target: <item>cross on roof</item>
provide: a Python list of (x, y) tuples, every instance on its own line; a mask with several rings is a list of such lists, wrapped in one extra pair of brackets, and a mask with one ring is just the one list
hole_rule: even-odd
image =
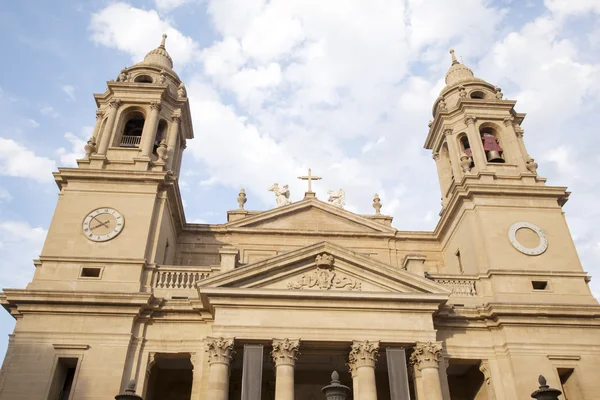
[(305, 193), (310, 194), (308, 193), (313, 194), (312, 189), (312, 181), (315, 180), (319, 180), (323, 178), (317, 176), (313, 176), (311, 173), (311, 169), (309, 167), (308, 171), (308, 175), (306, 176), (301, 176), (297, 178), (299, 179), (308, 181), (308, 191)]

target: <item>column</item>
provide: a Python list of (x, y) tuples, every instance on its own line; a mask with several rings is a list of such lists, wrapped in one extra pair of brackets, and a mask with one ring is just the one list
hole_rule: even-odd
[[(442, 198), (442, 202), (445, 203), (448, 188), (451, 183), (451, 173), (450, 169), (444, 167), (443, 162), (441, 159), (439, 152), (433, 152), (432, 157), (435, 161), (437, 170), (438, 172), (438, 176)], [(449, 165), (445, 166), (448, 167)]]
[(487, 169), (487, 161), (483, 147), (481, 137), (475, 123), (477, 118), (474, 116), (466, 115), (464, 121), (467, 126), (467, 135), (474, 160), (475, 166), (478, 171), (483, 171)]
[(417, 366), (413, 363), (412, 358), (410, 363), (412, 367), (410, 370), (412, 375), (414, 386), (416, 400), (424, 400), (425, 396), (423, 390), (423, 386), (421, 373)]
[(375, 365), (378, 355), (379, 345), (379, 341), (353, 341), (349, 355), (349, 367), (356, 369), (356, 377), (358, 381), (358, 397), (361, 400), (377, 400), (377, 392), (375, 378)]
[(448, 148), (449, 157), (452, 170), (454, 177), (454, 181), (458, 183), (462, 178), (464, 174), (460, 165), (460, 159), (461, 155), (458, 146), (456, 142), (456, 137), (453, 133), (453, 129), (449, 127), (444, 127), (443, 130), (445, 138)]
[(357, 369), (352, 366), (352, 365), (348, 364), (350, 371), (353, 383), (352, 391), (353, 399), (354, 400), (359, 400), (359, 396), (358, 379)]
[(524, 146), (521, 147), (522, 142), (520, 142), (519, 137), (513, 125), (514, 117), (505, 117), (503, 122), (508, 132), (502, 136), (506, 161), (517, 165), (525, 169), (525, 163), (528, 158)]
[(102, 155), (106, 155), (109, 146), (112, 133), (116, 119), (117, 111), (121, 104), (121, 100), (115, 99), (108, 102), (109, 107), (107, 121), (102, 132), (100, 140), (100, 144), (97, 151), (97, 154)]
[(202, 379), (203, 365), (204, 358), (202, 354), (196, 352), (190, 354), (190, 360), (192, 364), (193, 370), (192, 387), (190, 399), (193, 400), (201, 400)]
[(161, 103), (158, 101), (150, 103), (150, 113), (144, 124), (141, 141), (141, 157), (150, 157), (152, 151), (157, 129), (158, 123), (158, 114), (161, 108)]
[(300, 341), (299, 339), (286, 339), (281, 340), (277, 339), (273, 339), (273, 349), (271, 354), (276, 367), (276, 377), (275, 400), (294, 400), (294, 376), (295, 362), (299, 347)]
[(175, 149), (177, 141), (177, 136), (179, 133), (179, 125), (181, 121), (181, 117), (179, 113), (172, 116), (172, 121), (168, 135), (167, 142), (168, 149), (167, 170), (172, 170), (175, 154), (176, 149)]
[(94, 139), (94, 143), (97, 139), (99, 131), (104, 115), (105, 111), (103, 110), (97, 110), (96, 113), (96, 121), (92, 135), (92, 138)]
[(208, 352), (209, 374), (207, 399), (215, 400), (227, 400), (229, 392), (229, 368), (233, 353), (234, 338), (206, 338), (206, 351)]
[(439, 362), (441, 358), (442, 346), (442, 342), (417, 342), (410, 359), (413, 364), (420, 372), (422, 381), (424, 399), (420, 398), (418, 400), (443, 400), (439, 370)]

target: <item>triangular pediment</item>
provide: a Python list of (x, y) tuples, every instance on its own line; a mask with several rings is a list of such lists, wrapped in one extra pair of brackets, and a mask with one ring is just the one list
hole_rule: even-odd
[(256, 229), (313, 232), (342, 232), (363, 233), (395, 233), (396, 229), (321, 201), (313, 198), (309, 198), (302, 201), (250, 216), (227, 224), (231, 228), (252, 228)]
[(203, 288), (269, 289), (274, 290), (371, 293), (375, 292), (384, 293), (425, 294), (449, 295), (448, 289), (424, 277), (393, 267), (329, 242), (321, 242), (316, 244), (244, 266), (201, 281), (198, 287), (201, 294)]

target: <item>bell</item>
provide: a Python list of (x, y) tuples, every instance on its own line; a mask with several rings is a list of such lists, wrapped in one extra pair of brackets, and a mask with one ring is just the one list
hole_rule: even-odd
[(496, 150), (491, 150), (487, 152), (487, 161), (490, 162), (498, 162), (502, 163), (505, 161), (504, 160), (500, 152)]

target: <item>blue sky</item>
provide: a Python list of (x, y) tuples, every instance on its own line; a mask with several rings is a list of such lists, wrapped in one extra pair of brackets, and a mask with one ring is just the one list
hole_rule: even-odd
[[(564, 209), (586, 271), (596, 276), (600, 257), (600, 211), (597, 205), (600, 161), (595, 120), (600, 113), (600, 2), (593, 0), (499, 1), (463, 0), (450, 2), (446, 0), (150, 0), (126, 1), (0, 1), (2, 71), (0, 82), (0, 287), (24, 287), (34, 274), (32, 260), (38, 256), (58, 197), (51, 173), (59, 166), (74, 166), (96, 119), (92, 93), (104, 93), (107, 79), (115, 79), (120, 69), (136, 62), (158, 45), (162, 32), (168, 33), (167, 47), (190, 95), (196, 137), (185, 152), (181, 183), (187, 221), (217, 223), (225, 222), (226, 210), (235, 208), (237, 194), (243, 186), (248, 194), (247, 209), (265, 210), (274, 207), (274, 196), (265, 189), (274, 182), (290, 184), (292, 200), (300, 200), (305, 186), (294, 178), (309, 168), (324, 178), (315, 185), (319, 197), (325, 199), (327, 189), (345, 188), (347, 210), (369, 214), (374, 192), (382, 196), (383, 212), (394, 216), (394, 227), (403, 230), (432, 230), (437, 222), (440, 196), (435, 166), (430, 153), (422, 148), (433, 103), (443, 85), (443, 78), (450, 62), (448, 51), (452, 47), (477, 76), (501, 87), (506, 97), (518, 100), (517, 111), (529, 113), (524, 125), (526, 146), (550, 185), (567, 185), (573, 194)], [(8, 313), (0, 313), (0, 353), (4, 354), (7, 335), (15, 326)], [(593, 291), (600, 293), (600, 281), (592, 280)]]

